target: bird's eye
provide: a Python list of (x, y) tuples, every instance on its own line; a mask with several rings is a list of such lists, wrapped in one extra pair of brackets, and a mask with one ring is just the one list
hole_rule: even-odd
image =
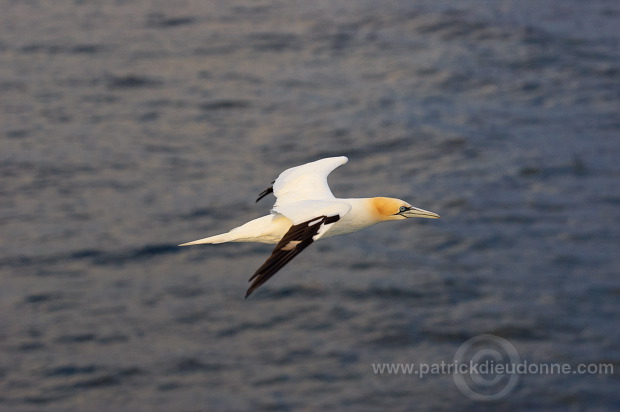
[(401, 206), (399, 209), (399, 213), (400, 211), (401, 213), (407, 211), (409, 208), (405, 206)]

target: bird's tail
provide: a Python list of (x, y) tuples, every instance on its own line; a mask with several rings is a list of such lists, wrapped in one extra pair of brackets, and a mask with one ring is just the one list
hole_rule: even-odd
[(185, 243), (184, 243), (177, 246), (185, 246), (201, 244), (215, 244), (229, 242), (234, 240), (234, 236), (231, 236), (230, 233), (225, 233), (216, 235), (197, 240)]
[(200, 244), (215, 244), (229, 242), (242, 242), (277, 243), (290, 226), (290, 220), (284, 217), (277, 217), (273, 215), (267, 215), (248, 222), (225, 233), (197, 240), (179, 245), (184, 246)]

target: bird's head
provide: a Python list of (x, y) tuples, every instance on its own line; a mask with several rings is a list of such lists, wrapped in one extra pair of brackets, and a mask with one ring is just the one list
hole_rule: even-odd
[(426, 218), (441, 218), (438, 214), (415, 207), (404, 201), (399, 199), (383, 197), (376, 197), (370, 199), (373, 210), (376, 216), (379, 221), (398, 220), (415, 217)]

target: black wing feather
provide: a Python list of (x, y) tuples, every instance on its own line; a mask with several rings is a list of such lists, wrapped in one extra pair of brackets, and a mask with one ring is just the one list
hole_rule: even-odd
[(268, 194), (273, 193), (273, 183), (274, 185), (275, 181), (273, 181), (271, 186), (266, 189), (260, 193), (259, 194), (258, 198), (257, 198), (255, 203), (257, 203), (263, 198), (268, 195)]
[(291, 227), (275, 247), (271, 255), (252, 276), (248, 281), (253, 281), (246, 293), (246, 298), (255, 290), (268, 280), (290, 261), (314, 241), (313, 237), (317, 234), (323, 225), (334, 223), (340, 219), (339, 215), (333, 216), (320, 216)]

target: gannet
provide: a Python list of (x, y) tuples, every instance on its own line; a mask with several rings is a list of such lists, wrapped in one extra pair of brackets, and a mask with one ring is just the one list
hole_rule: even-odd
[(386, 197), (356, 198), (335, 198), (328, 185), (327, 177), (334, 169), (348, 162), (348, 158), (344, 156), (322, 159), (285, 170), (279, 176), (269, 187), (259, 194), (257, 202), (272, 192), (277, 198), (270, 214), (250, 221), (225, 233), (181, 244), (180, 246), (203, 244), (216, 244), (228, 242), (251, 242), (276, 244), (271, 255), (248, 280), (252, 282), (246, 293), (246, 298), (307, 247), (317, 240), (358, 231), (380, 222), (405, 219), (414, 217), (429, 218), (440, 218), (438, 214), (415, 207), (403, 200)]

